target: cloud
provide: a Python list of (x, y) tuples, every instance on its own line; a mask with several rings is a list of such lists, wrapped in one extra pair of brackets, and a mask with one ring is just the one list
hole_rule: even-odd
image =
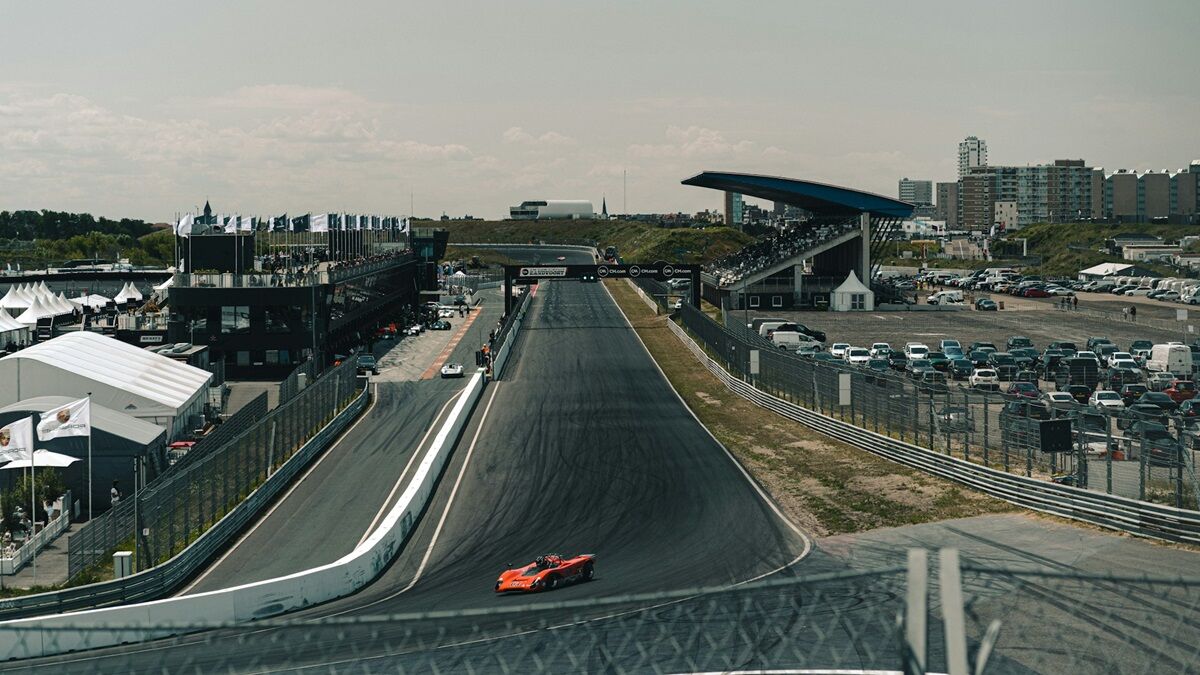
[(748, 140), (734, 141), (727, 140), (722, 132), (698, 126), (681, 127), (673, 125), (667, 127), (665, 135), (668, 142), (659, 144), (635, 144), (629, 146), (629, 154), (636, 157), (656, 159), (684, 158), (688, 159), (699, 158), (729, 156), (743, 153), (753, 149), (754, 143)]
[(120, 113), (83, 96), (34, 90), (0, 89), (0, 185), (0, 194), (7, 195), (3, 208), (58, 208), (154, 219), (191, 207), (202, 195), (220, 195), (224, 207), (248, 212), (280, 206), (288, 209), (342, 207), (357, 208), (383, 210), (395, 194), (398, 181), (421, 176), (451, 185), (455, 171), (464, 166), (483, 171), (471, 163), (476, 154), (462, 142), (410, 138), (388, 108), (341, 90), (272, 85), (239, 89), (209, 101), (180, 108), (182, 115), (148, 117)]
[(520, 127), (514, 126), (504, 131), (501, 137), (504, 143), (518, 145), (547, 146), (562, 146), (575, 145), (577, 141), (565, 135), (555, 131), (547, 131), (539, 136), (535, 136)]

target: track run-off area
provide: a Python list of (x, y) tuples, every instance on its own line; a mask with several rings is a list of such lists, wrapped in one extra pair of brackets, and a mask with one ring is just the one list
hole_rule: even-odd
[[(902, 564), (907, 547), (959, 546), (964, 556), (1068, 570), (1077, 562), (1123, 570), (1152, 557), (1155, 571), (1189, 573), (1195, 554), (1033, 518), (1005, 514), (815, 541), (788, 520), (773, 500), (696, 418), (671, 387), (603, 284), (566, 280), (541, 284), (524, 320), (502, 379), (486, 387), (425, 511), (397, 558), (373, 583), (351, 596), (259, 624), (222, 628), (171, 639), (1, 665), (0, 669), (54, 672), (343, 672), (528, 672), (534, 662), (554, 664), (565, 673), (605, 670), (618, 663), (640, 673), (650, 663), (663, 672), (696, 670), (706, 654), (719, 652), (722, 671), (731, 662), (748, 669), (813, 662), (853, 672), (898, 666), (892, 631), (903, 594)], [(461, 384), (433, 380), (408, 383), (379, 383), (372, 409), (264, 517), (186, 591), (194, 593), (292, 573), (336, 559), (359, 543), (400, 490), (411, 463)], [(499, 570), (547, 552), (596, 554), (596, 580), (540, 595), (499, 597), (491, 590)], [(579, 250), (507, 249), (506, 255), (535, 262), (559, 254), (576, 264), (593, 261)], [(473, 347), (464, 339), (455, 360), (472, 363), (463, 350)], [(732, 589), (698, 597), (690, 588)], [(855, 577), (866, 568), (891, 572)], [(437, 390), (415, 396), (418, 385)]]

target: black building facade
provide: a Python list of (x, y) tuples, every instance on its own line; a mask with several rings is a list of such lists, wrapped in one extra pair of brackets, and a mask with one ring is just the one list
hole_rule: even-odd
[(418, 259), (410, 253), (383, 257), (356, 264), (327, 265), (300, 275), (284, 277), (267, 274), (178, 274), (169, 292), (169, 340), (209, 346), (211, 361), (223, 361), (228, 379), (277, 379), (290, 373), (300, 362), (314, 356), (322, 365), (369, 339), (377, 329), (412, 313), (419, 301)]

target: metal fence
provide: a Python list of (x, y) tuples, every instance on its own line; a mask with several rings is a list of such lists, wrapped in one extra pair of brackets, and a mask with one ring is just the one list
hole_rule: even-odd
[(219, 425), (197, 441), (191, 448), (175, 457), (163, 474), (165, 476), (180, 470), (223, 446), (231, 440), (262, 420), (267, 413), (268, 397), (264, 391)]
[(1200, 673), (1195, 645), (1200, 643), (1200, 579), (1106, 575), (959, 563), (957, 551), (942, 550), (933, 566), (926, 551), (909, 551), (908, 566), (775, 578), (739, 586), (585, 598), (511, 598), (479, 608), (418, 613), (262, 620), (248, 626), (184, 622), (162, 625), (163, 634), (190, 634), (145, 645), (88, 653), (90, 635), (106, 638), (122, 626), (83, 627), (66, 620), (36, 629), (0, 625), (0, 638), (10, 655), (39, 650), (76, 652), (65, 660), (10, 661), (7, 667), (60, 672), (192, 672), (603, 673), (937, 673), (993, 675), (1008, 673)]
[[(148, 485), (137, 494), (86, 524), (68, 539), (68, 576), (74, 578), (90, 566), (107, 559), (119, 545), (131, 546), (135, 552), (135, 570), (143, 570), (163, 562), (182, 550), (239, 503), (258, 485), (341, 410), (356, 393), (356, 368), (354, 362), (347, 361), (264, 416), (219, 447)], [(139, 533), (135, 545), (132, 539), (135, 531)]]
[(677, 310), (667, 308), (664, 286), (650, 280), (638, 280), (638, 285), (665, 310), (726, 370), (760, 390), (807, 409), (907, 443), (1017, 475), (1076, 485), (1095, 491), (1191, 509), (1200, 504), (1200, 485), (1196, 478), (1196, 435), (1182, 423), (1173, 423), (1177, 450), (1160, 450), (1143, 437), (1132, 436), (1121, 419), (1101, 412), (1086, 427), (1076, 411), (1050, 410), (1048, 416), (1071, 418), (1073, 446), (1069, 453), (1043, 453), (1039, 420), (1028, 416), (1027, 398), (970, 388), (955, 383), (926, 385), (896, 372), (877, 372), (838, 361), (819, 361), (782, 350), (739, 323), (727, 329), (687, 303)]

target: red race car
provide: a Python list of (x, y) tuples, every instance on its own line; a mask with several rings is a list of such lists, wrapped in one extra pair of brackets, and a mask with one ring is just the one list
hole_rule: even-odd
[(592, 580), (594, 576), (594, 554), (581, 554), (570, 558), (555, 554), (548, 554), (537, 558), (534, 562), (522, 567), (514, 568), (510, 564), (508, 569), (501, 573), (495, 585), (496, 593), (503, 593), (512, 591), (527, 592), (536, 592), (552, 590), (567, 584)]

